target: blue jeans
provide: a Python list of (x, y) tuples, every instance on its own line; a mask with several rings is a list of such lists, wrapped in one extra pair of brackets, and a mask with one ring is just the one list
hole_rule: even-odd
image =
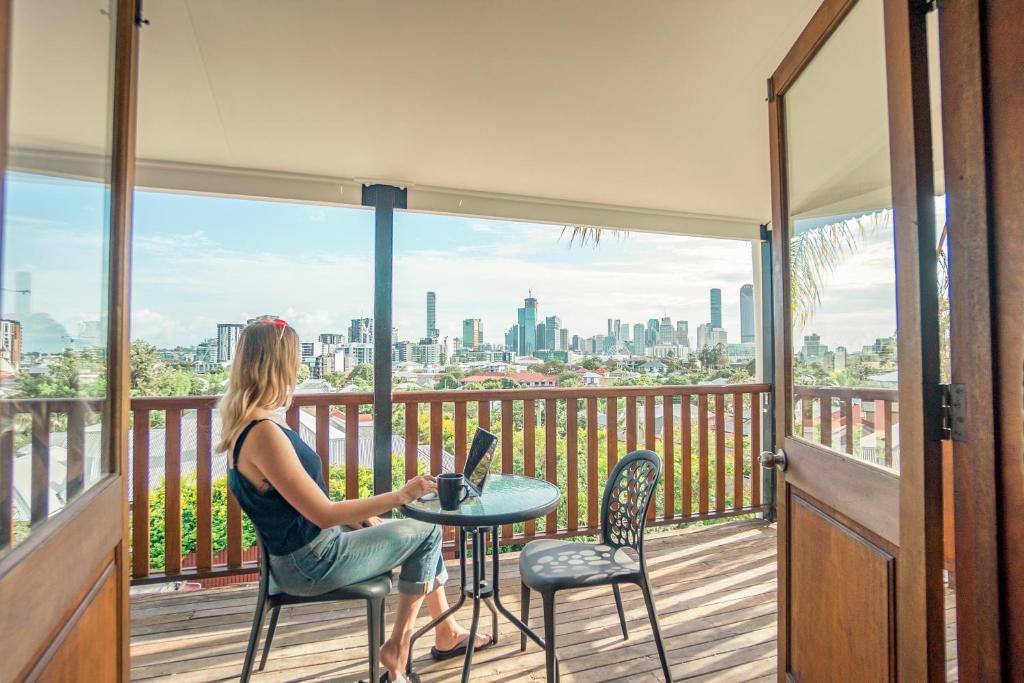
[(334, 527), (322, 530), (311, 542), (286, 556), (270, 556), (271, 593), (280, 592), (300, 596), (314, 596), (376, 577), (401, 565), (398, 588), (401, 593), (420, 595), (431, 592), (446, 583), (448, 576), (441, 554), (441, 527), (409, 519), (391, 519), (378, 526), (358, 529), (347, 527)]

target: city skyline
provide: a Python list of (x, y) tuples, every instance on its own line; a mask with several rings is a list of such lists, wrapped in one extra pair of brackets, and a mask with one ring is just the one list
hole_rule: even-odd
[[(740, 340), (739, 287), (753, 281), (750, 244), (746, 242), (645, 233), (606, 237), (599, 246), (570, 247), (561, 227), (402, 212), (396, 216), (395, 245), (394, 322), (402, 338), (418, 339), (425, 330), (424, 292), (436, 292), (439, 335), (459, 337), (463, 319), (480, 317), (486, 343), (501, 343), (528, 289), (541, 301), (541, 315), (558, 315), (566, 328), (585, 337), (603, 332), (609, 317), (632, 325), (665, 315), (689, 321), (691, 340), (697, 325), (708, 321), (708, 289), (721, 288), (723, 325), (730, 340)], [(308, 340), (325, 331), (345, 332), (351, 319), (372, 316), (373, 212), (363, 209), (145, 192), (136, 193), (131, 336), (163, 347), (192, 346), (214, 335), (219, 322), (243, 321), (271, 310), (288, 320)], [(45, 179), (14, 173), (8, 178), (8, 241), (19, 262), (5, 262), (5, 288), (17, 289), (14, 272), (32, 272), (34, 302), (46, 302), (46, 312), (74, 337), (81, 324), (103, 319), (102, 299), (88, 283), (99, 273), (90, 256), (101, 254), (100, 238), (84, 227), (80, 216), (91, 209), (82, 181)], [(891, 245), (872, 238), (835, 272), (808, 330), (855, 348), (894, 331)], [(53, 255), (35, 246), (56, 240), (76, 247)], [(17, 298), (6, 296), (2, 313), (13, 318)]]

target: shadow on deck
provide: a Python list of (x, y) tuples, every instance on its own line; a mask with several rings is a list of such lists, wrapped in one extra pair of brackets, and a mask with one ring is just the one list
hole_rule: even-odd
[[(775, 527), (758, 521), (742, 521), (647, 535), (648, 565), (675, 680), (739, 681), (774, 680), (776, 624)], [(253, 584), (193, 592), (141, 597), (132, 600), (132, 680), (174, 677), (175, 682), (238, 680), (255, 602)], [(623, 587), (623, 599), (630, 630), (629, 641), (621, 640), (612, 592), (609, 587), (563, 592), (558, 597), (557, 624), (563, 681), (661, 681), (661, 672), (639, 589)], [(284, 607), (267, 668), (252, 678), (255, 683), (278, 681), (354, 681), (366, 675), (366, 640), (364, 610), (358, 602)], [(520, 653), (518, 632), (502, 618), (498, 645), (474, 656), (473, 680), (493, 682), (544, 680), (544, 655), (532, 642), (525, 653)], [(461, 658), (435, 664), (429, 657), (430, 637), (425, 637), (417, 647), (415, 667), (424, 682), (458, 680)], [(520, 613), (517, 554), (502, 555), (502, 600), (516, 613)], [(542, 628), (540, 599), (534, 594), (531, 623), (539, 632)], [(464, 606), (459, 620), (468, 626), (469, 608)], [(452, 579), (447, 587), (452, 601), (457, 590)], [(481, 626), (489, 629), (489, 616), (484, 609)], [(457, 563), (450, 563), (453, 579), (458, 576)], [(427, 622), (425, 609), (417, 625)]]

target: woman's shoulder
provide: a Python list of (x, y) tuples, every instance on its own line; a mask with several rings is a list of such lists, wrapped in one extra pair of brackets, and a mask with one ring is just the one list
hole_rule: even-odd
[(291, 444), (286, 432), (286, 427), (272, 417), (266, 418), (255, 418), (248, 423), (247, 432), (243, 431), (239, 438), (243, 438), (242, 449), (249, 445), (259, 446), (261, 451), (268, 447), (283, 446)]

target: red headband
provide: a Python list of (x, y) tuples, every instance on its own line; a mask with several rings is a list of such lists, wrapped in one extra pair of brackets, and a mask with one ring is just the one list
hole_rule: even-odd
[(258, 322), (265, 323), (270, 323), (278, 327), (284, 328), (290, 326), (285, 320), (278, 318), (272, 318), (265, 316), (258, 320)]

